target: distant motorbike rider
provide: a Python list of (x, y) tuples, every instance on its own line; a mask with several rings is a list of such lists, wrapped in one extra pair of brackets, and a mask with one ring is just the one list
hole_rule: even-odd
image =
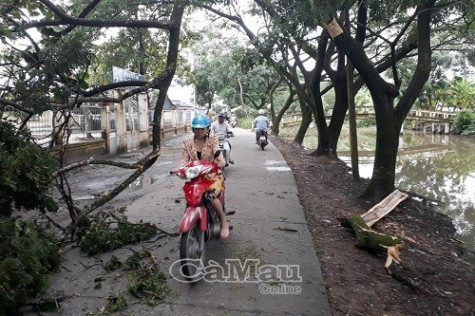
[(253, 129), (255, 130), (256, 134), (256, 144), (258, 144), (259, 140), (259, 133), (263, 131), (263, 132), (267, 132), (268, 127), (269, 129), (270, 123), (269, 121), (264, 115), (265, 110), (261, 109), (258, 112), (259, 116), (254, 119), (253, 124)]
[(212, 123), (210, 129), (213, 134), (219, 139), (221, 138), (228, 142), (229, 148), (229, 163), (234, 164), (234, 162), (231, 158), (230, 155), (231, 149), (231, 145), (227, 139), (229, 137), (233, 137), (234, 133), (232, 132), (231, 127), (226, 121), (226, 115), (224, 112), (220, 112), (217, 117), (218, 117), (217, 120)]

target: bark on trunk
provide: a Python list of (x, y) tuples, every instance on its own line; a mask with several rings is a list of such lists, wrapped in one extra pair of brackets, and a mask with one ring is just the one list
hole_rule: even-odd
[(283, 116), (293, 102), (295, 101), (294, 98), (296, 94), (295, 90), (290, 89), (290, 92), (288, 97), (284, 105), (277, 115), (275, 117), (273, 120), (273, 125), (271, 129), (273, 135), (279, 135), (280, 129), (279, 131), (279, 126)]
[(387, 249), (386, 247), (394, 246), (402, 243), (402, 240), (396, 237), (378, 232), (368, 227), (360, 215), (354, 215), (344, 219), (339, 219), (343, 227), (351, 228), (354, 231), (356, 239), (356, 245), (362, 249), (366, 250), (373, 253), (385, 252)]
[(302, 113), (302, 120), (299, 128), (294, 138), (294, 142), (301, 145), (302, 143), (309, 126), (312, 121), (312, 115), (311, 111), (307, 105), (303, 102), (301, 100), (299, 101)]
[(174, 5), (173, 11), (171, 15), (171, 21), (173, 21), (173, 25), (170, 29), (169, 36), (169, 45), (167, 57), (167, 64), (166, 68), (168, 73), (163, 85), (160, 89), (155, 108), (153, 117), (152, 140), (152, 144), (153, 152), (159, 152), (161, 145), (161, 138), (160, 131), (161, 115), (168, 90), (176, 70), (179, 50), (181, 24), (184, 11), (187, 1), (177, 0)]
[(313, 78), (310, 82), (308, 90), (312, 92), (311, 96), (313, 103), (313, 113), (318, 132), (318, 145), (316, 150), (311, 154), (317, 156), (324, 155), (336, 157), (336, 148), (332, 148), (332, 141), (330, 132), (326, 120), (325, 111), (324, 111), (320, 85), (323, 69), (324, 71), (324, 64), (326, 61), (325, 56), (329, 37), (328, 33), (324, 29), (318, 41), (317, 60), (316, 66), (313, 74)]
[(335, 95), (334, 110), (333, 108), (331, 119), (329, 126), (330, 149), (335, 153), (335, 156), (337, 156), (337, 146), (340, 135), (345, 119), (346, 113), (348, 109), (347, 86), (347, 79), (346, 72), (342, 71), (335, 75), (333, 80)]

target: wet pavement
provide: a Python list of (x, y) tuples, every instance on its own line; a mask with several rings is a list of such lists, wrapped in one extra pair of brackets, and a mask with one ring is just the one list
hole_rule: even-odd
[[(254, 132), (236, 128), (234, 132), (236, 136), (230, 139), (232, 146), (232, 158), (237, 162), (226, 169), (226, 209), (237, 212), (228, 218), (233, 228), (229, 238), (208, 243), (206, 250), (206, 259), (214, 269), (204, 275), (202, 280), (195, 284), (185, 284), (176, 269), (179, 256), (179, 237), (172, 237), (149, 243), (145, 245), (156, 257), (168, 278), (167, 282), (173, 291), (165, 302), (154, 307), (138, 302), (129, 302), (127, 309), (120, 315), (331, 315), (319, 262), (297, 194), (297, 188), (291, 171), (279, 151), (271, 144), (263, 151), (254, 143)], [(171, 168), (177, 166), (181, 158), (182, 135), (165, 140), (160, 158), (144, 175), (116, 198), (108, 207), (127, 207), (126, 215), (130, 221), (151, 221), (165, 231), (176, 232), (185, 207), (182, 191), (183, 180), (168, 174)], [(47, 314), (66, 315), (92, 315), (101, 311), (112, 293), (126, 292), (126, 280), (118, 274), (114, 277), (104, 271), (103, 264), (111, 258), (112, 252), (89, 259), (76, 248), (65, 253), (62, 271), (53, 277), (49, 293), (60, 292), (71, 297), (61, 303), (61, 311)], [(124, 176), (106, 172), (102, 168), (91, 171), (77, 172), (72, 185), (78, 189), (77, 197), (88, 198), (110, 187), (111, 183), (119, 183)], [(113, 252), (119, 259), (131, 255), (131, 246)], [(102, 274), (106, 280), (101, 289), (94, 289), (94, 278)], [(123, 156), (127, 159), (145, 153), (146, 149)], [(99, 172), (103, 172), (105, 176), (91, 178)]]

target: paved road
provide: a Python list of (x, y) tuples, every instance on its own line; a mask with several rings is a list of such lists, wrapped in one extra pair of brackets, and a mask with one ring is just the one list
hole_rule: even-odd
[[(254, 142), (254, 132), (235, 128), (235, 137), (231, 139), (232, 147), (232, 156), (236, 163), (227, 168), (226, 195), (227, 210), (236, 210), (236, 215), (228, 217), (234, 228), (228, 239), (207, 244), (206, 260), (213, 260), (215, 265), (222, 267), (226, 278), (229, 271), (246, 271), (245, 267), (239, 267), (237, 262), (244, 263), (246, 259), (253, 259), (261, 267), (274, 268), (284, 272), (282, 282), (254, 282), (256, 274), (251, 268), (251, 277), (242, 283), (243, 274), (232, 282), (200, 282), (192, 286), (169, 277), (168, 283), (174, 292), (165, 303), (154, 307), (138, 304), (130, 304), (124, 314), (131, 315), (331, 315), (319, 263), (298, 197), (296, 185), (291, 171), (279, 151), (271, 143), (263, 152)], [(153, 222), (163, 229), (176, 232), (185, 206), (181, 189), (184, 180), (168, 175), (168, 170), (177, 165), (181, 157), (181, 136), (166, 140), (162, 148), (162, 154), (157, 162), (145, 175), (142, 183), (137, 183), (137, 187), (121, 193), (115, 203), (126, 205), (129, 220), (144, 220)], [(91, 290), (94, 283), (90, 282), (99, 272), (98, 268), (84, 269), (80, 277), (74, 278), (58, 275), (54, 283), (63, 285), (68, 282), (77, 295), (62, 304), (62, 314), (67, 315), (83, 315), (99, 311), (104, 302), (103, 297), (120, 290), (120, 282), (108, 284), (107, 288)], [(169, 276), (169, 268), (178, 258), (179, 236), (160, 242), (162, 247), (152, 247), (165, 273)], [(78, 266), (70, 257), (63, 266), (66, 272)], [(260, 278), (264, 280), (270, 270), (261, 270)], [(107, 261), (107, 255), (95, 261)]]

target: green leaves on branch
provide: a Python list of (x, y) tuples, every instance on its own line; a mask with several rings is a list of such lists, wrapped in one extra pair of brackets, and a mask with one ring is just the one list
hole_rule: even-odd
[(94, 255), (103, 252), (105, 252), (119, 248), (125, 245), (134, 244), (138, 242), (146, 240), (154, 236), (158, 231), (157, 227), (153, 224), (144, 222), (134, 223), (127, 222), (127, 217), (123, 214), (125, 208), (119, 210), (117, 214), (101, 212), (88, 218), (83, 218), (79, 226), (78, 236), (82, 238), (79, 244), (82, 250), (86, 252), (90, 255)]
[(17, 219), (13, 219), (0, 216), (0, 315), (7, 315), (13, 311), (15, 307), (24, 302), (28, 297), (35, 296), (46, 287), (48, 274), (49, 272), (56, 271), (59, 267), (60, 259), (56, 237), (44, 231), (38, 227), (32, 222), (23, 222)]
[(143, 267), (137, 270), (132, 271), (130, 282), (128, 286), (129, 292), (135, 296), (135, 297), (145, 299), (149, 305), (155, 305), (161, 303), (170, 292), (170, 288), (166, 285), (166, 278), (164, 274), (157, 265), (154, 265), (150, 267)]
[(55, 211), (57, 206), (48, 192), (51, 184), (52, 175), (56, 168), (55, 163), (48, 153), (33, 143), (28, 132), (24, 131), (18, 131), (14, 125), (2, 119), (0, 122), (0, 194), (0, 215), (5, 216), (9, 216), (15, 208), (20, 209), (22, 208), (27, 210), (38, 209), (43, 212), (48, 211)]

